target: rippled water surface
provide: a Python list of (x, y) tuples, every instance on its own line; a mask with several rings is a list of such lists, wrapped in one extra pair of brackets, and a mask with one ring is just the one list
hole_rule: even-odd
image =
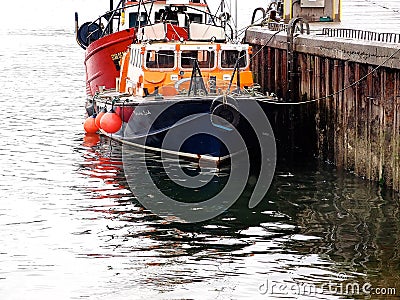
[[(171, 223), (157, 217), (141, 206), (127, 184), (123, 170), (120, 145), (107, 139), (84, 135), (82, 128), (84, 116), (84, 92), (83, 53), (75, 44), (71, 31), (27, 30), (2, 31), (1, 36), (0, 57), (0, 100), (2, 104), (0, 144), (0, 295), (1, 299), (265, 299), (286, 298), (315, 299), (366, 298), (366, 294), (346, 296), (340, 286), (356, 283), (361, 287), (367, 283), (373, 288), (397, 288), (397, 298), (400, 294), (400, 244), (399, 199), (392, 194), (349, 174), (341, 173), (331, 166), (311, 160), (279, 163), (273, 184), (263, 202), (251, 211), (247, 206), (246, 194), (230, 209), (216, 219), (198, 224)], [(156, 169), (160, 163), (160, 157), (150, 155), (148, 159)], [(312, 293), (312, 287), (319, 287), (326, 286), (323, 293)], [(216, 184), (224, 182), (223, 169)], [(159, 185), (166, 184), (161, 170)]]

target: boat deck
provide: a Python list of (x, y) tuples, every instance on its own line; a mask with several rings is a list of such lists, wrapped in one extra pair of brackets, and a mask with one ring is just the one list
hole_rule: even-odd
[(234, 93), (225, 95), (218, 94), (198, 95), (197, 96), (184, 94), (180, 95), (170, 96), (157, 95), (153, 95), (145, 97), (137, 96), (132, 96), (128, 94), (124, 94), (116, 92), (112, 90), (113, 91), (106, 91), (98, 95), (96, 102), (99, 101), (103, 103), (111, 105), (113, 102), (117, 105), (129, 106), (146, 105), (158, 105), (160, 100), (164, 103), (176, 103), (184, 101), (185, 103), (192, 102), (212, 101), (218, 98), (222, 103), (224, 96), (229, 98), (233, 96), (236, 100), (243, 101), (273, 102), (276, 102), (278, 99), (273, 95), (252, 95), (247, 93), (237, 94)]

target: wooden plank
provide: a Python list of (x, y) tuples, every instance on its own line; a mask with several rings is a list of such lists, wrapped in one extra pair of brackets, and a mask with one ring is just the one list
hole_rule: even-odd
[(393, 187), (394, 179), (394, 157), (396, 153), (394, 149), (393, 138), (395, 130), (395, 126), (394, 122), (395, 116), (395, 100), (394, 96), (395, 92), (394, 90), (395, 72), (389, 69), (385, 69), (385, 72), (382, 73), (382, 87), (383, 111), (384, 123), (383, 130), (381, 138), (381, 147), (383, 154), (383, 176), (386, 184)]
[[(259, 83), (261, 83), (261, 75), (262, 71), (260, 68), (260, 59), (257, 58), (259, 57), (254, 57), (251, 61), (252, 65), (253, 75), (254, 82)], [(259, 50), (260, 52), (261, 46), (259, 45), (253, 45), (253, 47), (254, 53), (258, 53)], [(260, 53), (259, 55), (261, 55)]]
[(261, 81), (260, 81), (263, 88), (262, 90), (265, 92), (268, 91), (270, 91), (270, 87), (268, 85), (267, 76), (268, 78), (268, 73), (261, 69), (266, 66), (268, 69), (270, 64), (270, 59), (269, 54), (271, 50), (271, 47), (263, 48), (262, 51), (260, 66), (261, 72)]
[(349, 70), (349, 62), (345, 60), (343, 67), (343, 87), (344, 91), (342, 92), (343, 97), (341, 101), (342, 105), (341, 110), (342, 108), (342, 131), (343, 153), (341, 154), (343, 158), (343, 167), (347, 170), (349, 167), (348, 163), (349, 145), (349, 134), (348, 117), (349, 119), (348, 113), (349, 101), (351, 101), (350, 93), (351, 89), (349, 88), (350, 84), (349, 75), (350, 71)]
[(287, 51), (282, 50), (282, 56), (281, 54), (282, 59), (281, 66), (281, 72), (282, 90), (282, 95), (283, 99), (286, 99), (287, 95), (288, 86), (287, 69)]
[[(373, 94), (373, 76), (372, 74), (367, 77), (366, 84), (366, 95), (365, 99), (367, 106), (367, 115), (365, 120), (366, 124), (366, 129), (367, 133), (366, 138), (366, 156), (365, 158), (367, 163), (367, 167), (366, 178), (371, 179), (372, 177), (372, 164), (373, 166), (372, 157), (372, 144), (371, 139), (373, 135), (371, 131), (371, 126), (373, 111), (373, 99), (374, 101)], [(367, 69), (369, 73), (373, 68), (371, 66), (367, 66)]]
[(386, 170), (385, 161), (385, 157), (384, 132), (386, 129), (385, 106), (385, 83), (386, 73), (384, 69), (381, 69), (379, 75), (379, 86), (375, 86), (378, 90), (379, 94), (379, 101), (377, 105), (378, 113), (379, 124), (378, 137), (378, 148), (376, 153), (378, 160), (378, 178), (382, 184), (386, 182), (385, 176)]
[(314, 91), (313, 98), (315, 99), (319, 99), (321, 96), (321, 61), (319, 56), (315, 56), (314, 61), (314, 71), (313, 75), (314, 79)]
[(334, 60), (335, 65), (334, 66), (334, 73), (333, 80), (334, 78), (335, 108), (336, 115), (335, 120), (336, 125), (335, 128), (335, 164), (340, 168), (344, 168), (344, 154), (343, 123), (343, 90), (342, 92), (343, 84), (343, 69), (342, 62), (338, 60)]
[(273, 76), (274, 70), (273, 71), (274, 56), (273, 54), (275, 50), (274, 48), (268, 47), (267, 51), (267, 55), (268, 59), (267, 60), (267, 64), (262, 64), (262, 66), (267, 66), (266, 79), (267, 80), (264, 79), (263, 81), (266, 86), (268, 91), (270, 92), (274, 92), (274, 88), (273, 84), (274, 78)]
[(393, 173), (393, 188), (398, 191), (400, 190), (400, 72), (396, 70), (394, 78), (394, 118), (393, 122), (394, 126), (393, 141), (393, 164), (394, 168)]
[[(358, 132), (360, 138), (358, 146), (360, 156), (362, 171), (358, 175), (368, 178), (369, 167), (368, 152), (369, 154), (368, 142), (369, 132), (368, 123), (369, 119), (368, 90), (367, 79), (361, 83), (360, 96), (360, 103), (359, 107), (360, 117), (359, 121), (361, 125), (359, 128), (359, 134)], [(360, 69), (360, 77), (364, 77), (368, 71), (368, 65), (362, 65)]]
[(327, 131), (328, 137), (328, 160), (331, 162), (335, 162), (335, 122), (336, 95), (334, 95), (335, 75), (335, 61), (331, 59), (327, 58), (326, 61), (327, 69), (326, 86), (327, 96), (329, 99), (328, 112), (327, 117), (328, 121), (328, 133)]
[[(360, 107), (362, 99), (361, 97), (360, 88), (360, 84), (356, 84), (355, 88), (354, 103), (354, 158), (354, 170), (355, 174), (359, 175), (360, 171), (360, 165), (361, 163), (359, 153), (359, 144), (360, 144), (359, 140), (360, 136), (359, 137), (360, 117)], [(359, 63), (355, 63), (354, 72), (354, 82), (358, 82), (360, 79), (360, 65)]]
[[(281, 50), (279, 49), (275, 49), (274, 54), (275, 52), (274, 59), (274, 78), (280, 79), (281, 77), (281, 54), (280, 56)], [(273, 89), (276, 94), (280, 97), (282, 96), (282, 84), (281, 80), (274, 80), (273, 83), (274, 87)]]
[(356, 111), (356, 88), (353, 84), (356, 82), (355, 75), (355, 63), (347, 62), (345, 64), (344, 85), (346, 89), (344, 93), (345, 100), (344, 128), (344, 132), (345, 138), (344, 142), (346, 151), (345, 162), (345, 166), (347, 170), (354, 171), (355, 167), (355, 153), (356, 143), (355, 145), (356, 137)]
[(300, 72), (299, 80), (300, 84), (300, 89), (299, 94), (301, 101), (306, 101), (309, 99), (308, 86), (307, 62), (307, 58), (305, 54), (299, 54), (298, 57), (298, 68)]
[(308, 98), (309, 100), (314, 99), (314, 81), (315, 83), (313, 76), (313, 55), (307, 55), (306, 63), (306, 67), (307, 85), (307, 90)]

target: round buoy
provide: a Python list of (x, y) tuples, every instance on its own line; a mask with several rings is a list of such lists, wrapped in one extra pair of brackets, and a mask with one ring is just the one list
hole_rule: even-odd
[[(219, 104), (214, 108), (213, 109), (211, 113), (212, 122), (216, 124), (220, 123), (222, 122), (227, 124), (224, 125), (230, 124), (234, 126), (235, 127), (239, 124), (240, 120), (240, 114), (235, 106), (229, 103), (225, 103), (227, 104)], [(217, 118), (213, 118), (213, 116), (219, 116), (219, 121)]]
[(84, 129), (86, 132), (87, 133), (95, 133), (97, 132), (99, 128), (96, 126), (95, 122), (96, 114), (92, 114), (94, 115), (90, 116), (85, 120), (84, 125)]
[(100, 125), (102, 129), (106, 132), (110, 134), (115, 133), (120, 130), (120, 129), (122, 125), (122, 120), (120, 116), (113, 110), (115, 109), (111, 109), (110, 111), (104, 114), (100, 121)]
[(97, 116), (95, 120), (95, 123), (98, 128), (101, 129), (101, 127), (100, 123), (101, 119), (107, 111), (106, 107), (104, 107), (104, 109), (100, 111), (100, 112)]

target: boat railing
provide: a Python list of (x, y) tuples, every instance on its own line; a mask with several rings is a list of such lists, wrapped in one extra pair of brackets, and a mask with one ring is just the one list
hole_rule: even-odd
[[(144, 24), (150, 24), (152, 23), (149, 17), (150, 13), (141, 1), (138, 3), (128, 5), (124, 5), (125, 1), (121, 0), (115, 9), (108, 11), (90, 23), (90, 25), (97, 24), (102, 28), (101, 37), (103, 37), (114, 32), (113, 23), (117, 19), (117, 26), (116, 30), (119, 31), (121, 24), (121, 12), (129, 8), (136, 7), (143, 7), (147, 19)], [(191, 6), (191, 9), (204, 13), (204, 12)], [(102, 22), (103, 20), (106, 21), (106, 26)], [(155, 1), (151, 1), (152, 3)]]
[[(144, 3), (144, 1), (139, 1), (133, 4), (125, 5), (126, 0), (121, 0), (118, 4), (116, 8), (108, 11), (91, 22), (88, 22), (82, 25), (86, 27), (84, 31), (85, 35), (84, 37), (78, 37), (78, 15), (76, 12), (76, 30), (78, 42), (84, 50), (88, 45), (96, 40), (113, 33), (116, 31), (120, 31), (123, 20), (123, 12), (127, 9), (134, 7), (138, 7), (138, 11), (142, 9), (146, 20), (143, 20), (142, 25), (150, 25), (154, 24), (150, 17), (153, 7), (154, 0), (150, 2), (152, 5), (149, 10)], [(205, 11), (190, 5), (184, 5), (194, 11), (203, 13), (213, 21), (213, 28), (218, 27), (215, 21), (219, 18), (212, 14), (210, 10)], [(233, 29), (228, 22), (226, 25), (232, 33), (230, 37), (233, 41)], [(84, 39), (84, 43), (78, 38)]]
[(369, 31), (355, 29), (341, 28), (322, 28), (322, 35), (325, 35), (329, 37), (347, 38), (356, 39), (360, 39), (379, 42), (394, 43), (400, 43), (400, 33), (388, 33)]
[[(150, 93), (146, 88), (143, 97), (150, 99), (154, 98), (156, 100), (173, 97), (193, 97), (218, 96), (229, 94), (251, 94), (256, 93), (260, 94), (260, 86), (256, 84), (240, 89), (239, 86), (231, 87), (230, 80), (219, 79), (215, 76), (207, 74), (200, 77), (198, 76), (186, 77), (174, 82), (166, 83), (158, 86), (156, 85)], [(130, 80), (127, 80), (127, 86), (136, 83)], [(135, 95), (132, 89), (128, 88), (130, 95)]]
[[(212, 76), (204, 76), (204, 85), (198, 85), (194, 87), (192, 82), (192, 92), (190, 92), (192, 79), (190, 78), (184, 78), (178, 81), (158, 86), (151, 93), (147, 93), (144, 95), (136, 95), (129, 92), (119, 92), (114, 89), (108, 89), (97, 93), (96, 97), (104, 99), (108, 99), (112, 100), (114, 98), (132, 99), (132, 95), (136, 99), (142, 99), (143, 101), (160, 100), (166, 100), (173, 99), (178, 100), (181, 98), (186, 100), (190, 98), (196, 99), (208, 97), (215, 98), (215, 97), (231, 95), (232, 96), (239, 96), (247, 95), (253, 97), (268, 97), (270, 94), (264, 94), (260, 85), (256, 83), (253, 84), (240, 89), (237, 87), (233, 89), (229, 89), (229, 81), (217, 79)], [(127, 80), (127, 84), (135, 82)], [(126, 100), (128, 104), (130, 100)]]
[[(100, 37), (103, 37), (110, 34), (114, 32), (113, 23), (116, 19), (117, 21), (117, 26), (116, 30), (118, 31), (120, 30), (121, 22), (121, 11), (122, 11), (128, 8), (135, 7), (139, 7), (139, 4), (133, 4), (125, 6), (123, 4), (122, 6), (123, 2), (122, 0), (117, 7), (118, 8), (116, 8), (105, 13), (93, 21), (92, 21), (90, 25), (97, 24), (102, 28), (103, 28)], [(104, 20), (106, 21), (106, 25), (105, 25), (101, 22)]]

